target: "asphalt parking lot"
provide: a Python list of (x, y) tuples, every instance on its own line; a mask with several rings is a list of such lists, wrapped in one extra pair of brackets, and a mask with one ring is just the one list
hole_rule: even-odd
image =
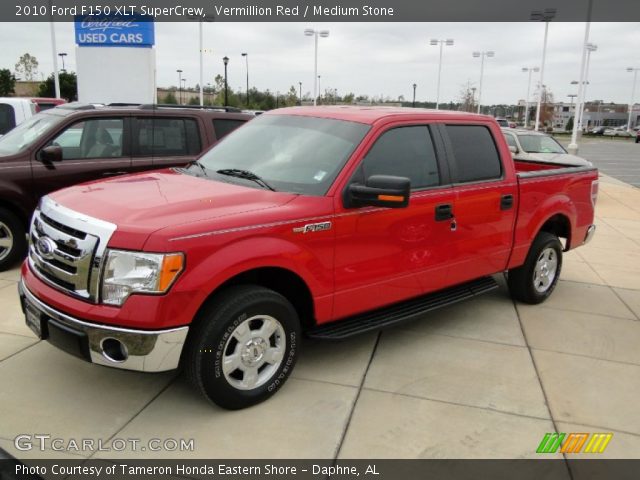
[[(580, 141), (578, 155), (589, 160), (604, 173), (629, 184), (640, 187), (640, 144), (636, 144), (634, 140), (630, 139), (599, 137), (590, 137), (584, 136)], [(565, 147), (569, 143), (568, 139), (564, 137), (557, 138)]]
[[(344, 458), (536, 458), (536, 448), (546, 432), (612, 432), (613, 437), (601, 458), (637, 458), (640, 451), (640, 277), (640, 190), (605, 177), (602, 181), (596, 213), (598, 230), (591, 244), (567, 254), (558, 287), (549, 301), (537, 307), (513, 303), (504, 287), (485, 296), (433, 313), (414, 323), (341, 343), (304, 342), (300, 360), (292, 377), (275, 397), (248, 410), (229, 412), (208, 404), (176, 374), (144, 374), (115, 370), (87, 364), (37, 340), (24, 323), (16, 292), (19, 270), (0, 273), (0, 446), (19, 458)], [(121, 451), (19, 451), (14, 444), (15, 436), (43, 434), (68, 441), (139, 439), (143, 448), (150, 439), (194, 439), (194, 451)], [(583, 155), (597, 162), (590, 152), (607, 151), (596, 141), (584, 143)]]

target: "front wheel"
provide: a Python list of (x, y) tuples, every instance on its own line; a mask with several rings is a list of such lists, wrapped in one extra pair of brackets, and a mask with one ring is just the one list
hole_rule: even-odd
[(525, 303), (536, 304), (543, 302), (551, 295), (558, 281), (562, 265), (562, 245), (556, 236), (547, 232), (540, 232), (533, 242), (524, 264), (520, 267), (508, 271), (508, 285), (512, 296), (516, 299)]
[(25, 256), (27, 249), (27, 245), (25, 229), (20, 219), (8, 209), (4, 208), (0, 208), (0, 271), (4, 271), (12, 267)]
[(288, 300), (276, 292), (259, 286), (245, 285), (232, 287), (211, 299), (198, 316), (190, 333), (185, 355), (183, 359), (187, 377), (205, 397), (223, 408), (234, 410), (244, 408), (264, 401), (282, 387), (294, 367), (299, 349), (300, 325), (296, 311)]

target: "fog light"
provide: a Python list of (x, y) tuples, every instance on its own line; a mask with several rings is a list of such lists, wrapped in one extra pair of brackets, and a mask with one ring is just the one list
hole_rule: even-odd
[(108, 360), (119, 363), (126, 361), (128, 357), (128, 351), (125, 345), (120, 341), (114, 338), (104, 338), (101, 342), (101, 347), (103, 354)]

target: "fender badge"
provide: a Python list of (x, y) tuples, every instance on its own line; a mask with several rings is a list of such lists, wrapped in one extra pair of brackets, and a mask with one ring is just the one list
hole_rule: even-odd
[(301, 227), (297, 227), (293, 228), (293, 233), (302, 233), (304, 234), (312, 232), (318, 232), (330, 230), (333, 224), (329, 221), (325, 222), (311, 224), (307, 224)]

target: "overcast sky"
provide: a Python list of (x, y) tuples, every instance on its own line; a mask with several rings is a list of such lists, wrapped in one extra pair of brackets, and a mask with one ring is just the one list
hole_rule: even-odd
[[(340, 94), (351, 92), (373, 96), (412, 97), (412, 84), (417, 83), (417, 100), (435, 100), (439, 49), (429, 45), (429, 38), (454, 38), (454, 47), (445, 47), (442, 74), (441, 102), (456, 101), (467, 82), (478, 87), (481, 59), (472, 58), (473, 50), (494, 50), (496, 56), (485, 61), (482, 104), (514, 103), (526, 96), (528, 75), (520, 70), (523, 66), (540, 66), (544, 29), (544, 23), (328, 23), (313, 25), (297, 23), (204, 23), (205, 69), (205, 84), (223, 72), (222, 56), (230, 57), (228, 72), (230, 87), (244, 91), (246, 70), (242, 52), (249, 52), (250, 85), (262, 89), (284, 92), (301, 80), (304, 92), (311, 92), (313, 87), (313, 38), (302, 35), (305, 27), (317, 27), (330, 30), (330, 37), (319, 40), (319, 69), (322, 90), (335, 87)], [(639, 23), (593, 23), (589, 40), (599, 47), (592, 55), (587, 98), (628, 104), (631, 94), (632, 74), (626, 72), (626, 66), (640, 67), (640, 52), (638, 48)], [(181, 69), (189, 87), (198, 83), (198, 24), (158, 22), (156, 26), (156, 49), (159, 86), (177, 85), (177, 68)], [(579, 78), (581, 47), (585, 25), (581, 23), (551, 23), (544, 83), (548, 85), (557, 101), (569, 101), (567, 95), (578, 91), (570, 82)], [(48, 75), (53, 69), (48, 23), (0, 23), (0, 68), (13, 68), (19, 56), (28, 51), (40, 61), (40, 72)], [(56, 23), (58, 51), (69, 53), (65, 60), (67, 69), (75, 71), (75, 51), (73, 25), (69, 23)]]

